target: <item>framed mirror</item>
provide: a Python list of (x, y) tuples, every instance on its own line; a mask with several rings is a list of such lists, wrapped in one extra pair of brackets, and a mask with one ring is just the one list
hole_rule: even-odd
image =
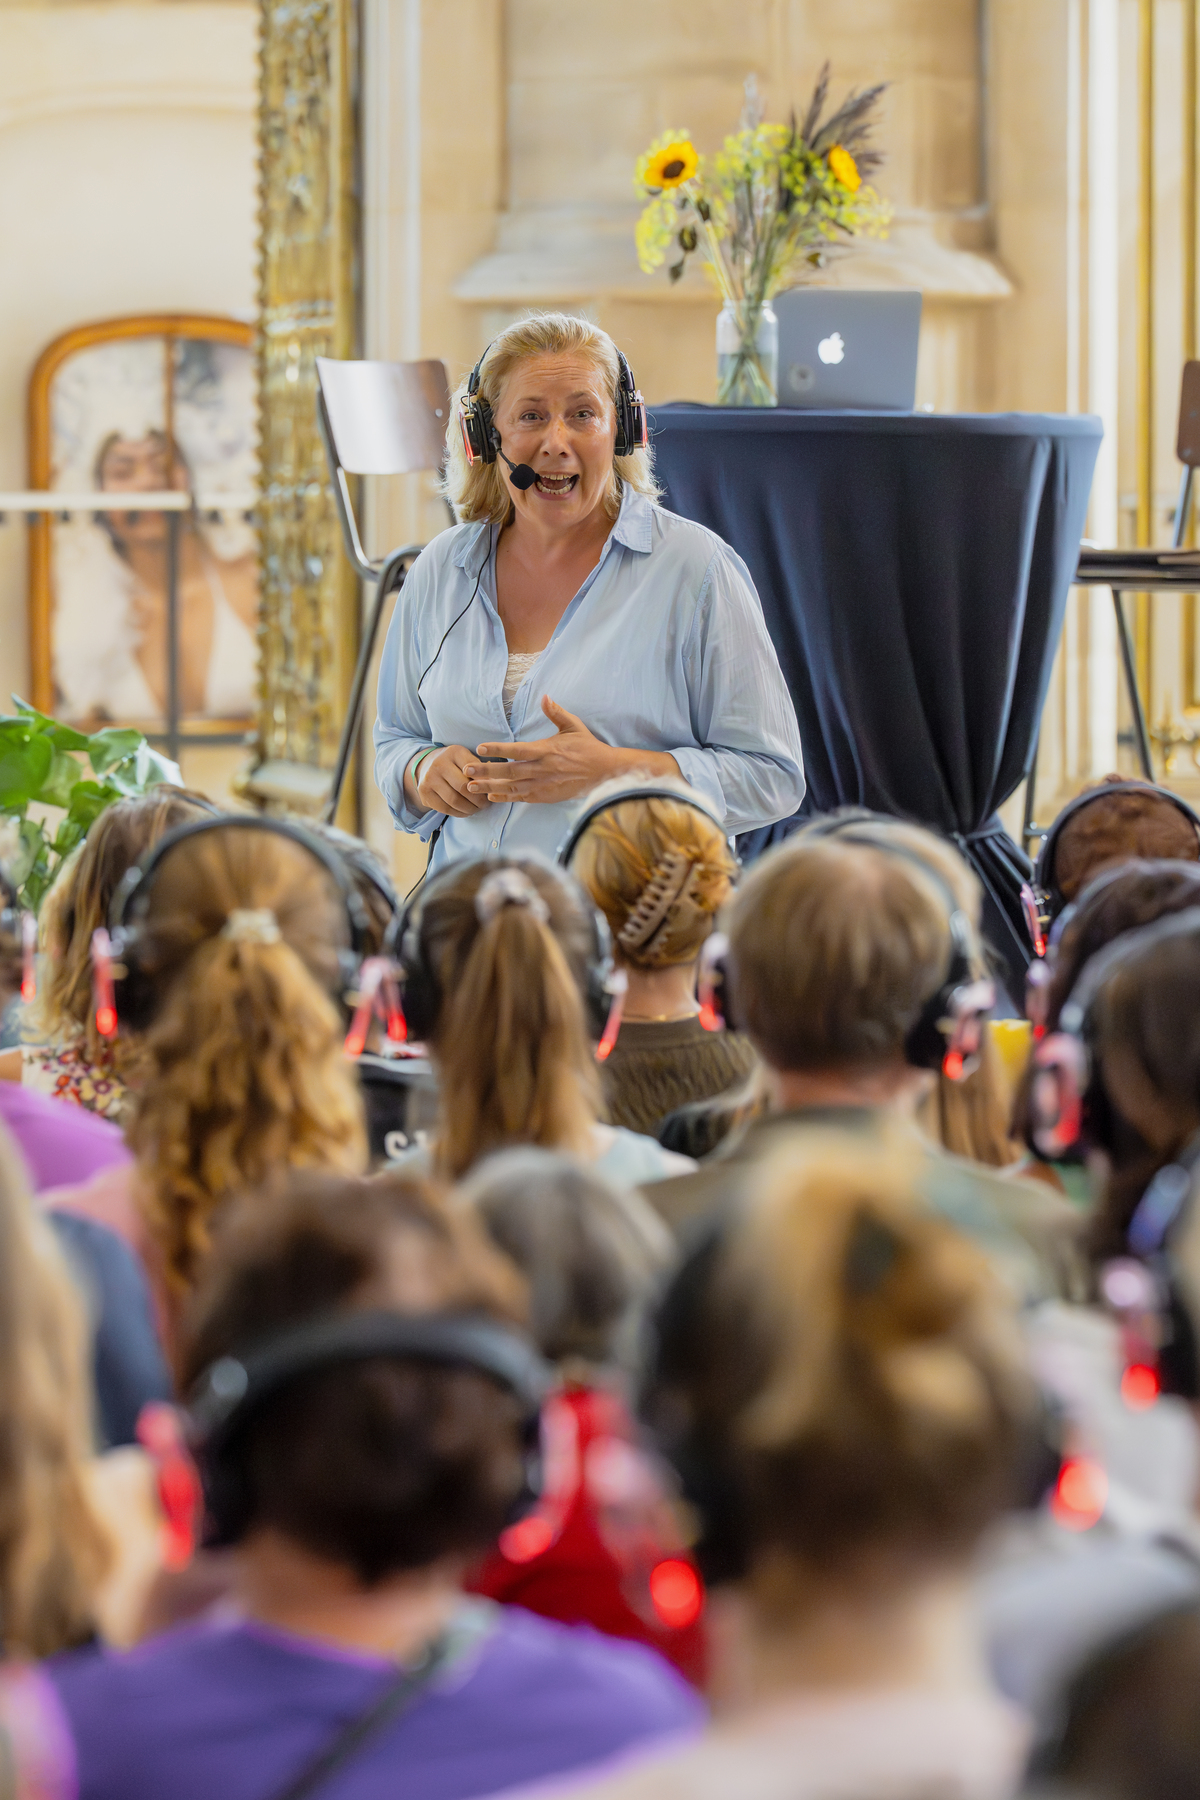
[[(143, 315), (77, 327), (49, 343), (36, 363), (29, 386), (30, 487), (63, 493), (63, 509), (41, 515), (31, 527), (29, 594), (32, 700), (39, 709), (90, 730), (109, 723), (135, 725), (174, 755), (182, 744), (240, 742), (253, 720), (257, 695), (258, 556), (252, 520), (258, 457), (252, 326), (221, 316)], [(89, 496), (112, 493), (115, 504), (99, 508)]]

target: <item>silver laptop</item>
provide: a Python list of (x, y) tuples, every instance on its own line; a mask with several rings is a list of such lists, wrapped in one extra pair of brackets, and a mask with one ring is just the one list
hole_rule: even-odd
[(798, 288), (776, 297), (772, 303), (779, 326), (778, 405), (785, 408), (911, 410), (914, 404), (922, 294), (918, 291), (871, 291), (832, 288)]

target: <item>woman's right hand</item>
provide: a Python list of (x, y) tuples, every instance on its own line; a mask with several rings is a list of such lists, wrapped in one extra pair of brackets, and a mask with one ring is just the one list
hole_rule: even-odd
[(467, 792), (468, 781), (463, 771), (465, 764), (474, 765), (478, 759), (475, 753), (460, 745), (450, 745), (424, 757), (417, 768), (415, 784), (411, 775), (406, 773), (406, 785), (412, 789), (410, 796), (421, 810), (441, 812), (453, 817), (466, 818), (487, 807), (490, 803), (485, 795), (472, 795)]

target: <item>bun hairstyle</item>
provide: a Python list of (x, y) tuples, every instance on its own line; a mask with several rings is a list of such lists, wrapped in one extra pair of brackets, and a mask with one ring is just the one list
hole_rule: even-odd
[(51, 1043), (83, 1036), (89, 1061), (96, 1063), (107, 1046), (96, 1032), (92, 999), (92, 936), (97, 927), (107, 926), (114, 894), (122, 879), (168, 832), (218, 810), (202, 796), (182, 788), (160, 785), (145, 795), (113, 802), (94, 822), (84, 840), (63, 865), (41, 908), (40, 934), (46, 970), (38, 985), (37, 1024)]
[(365, 1129), (355, 1072), (343, 1055), (344, 1024), (335, 996), (340, 987), (339, 949), (349, 947), (350, 933), (344, 902), (327, 870), (303, 846), (273, 832), (241, 828), (187, 836), (169, 851), (155, 872), (140, 925), (138, 972), (152, 992), (152, 1012), (142, 1038), (146, 1069), (127, 1136), (138, 1160), (147, 1221), (176, 1295), (190, 1288), (209, 1246), (212, 1216), (238, 1190), (259, 1184), (284, 1167), (317, 1166), (356, 1174), (366, 1165)]
[[(733, 1563), (757, 1581), (763, 1603), (782, 1611), (817, 1584), (853, 1581), (868, 1564), (875, 1578), (890, 1565), (901, 1580), (922, 1564), (942, 1567), (969, 1553), (985, 1528), (1019, 1493), (1037, 1407), (1011, 1304), (979, 1250), (930, 1210), (922, 1188), (925, 1161), (906, 1138), (868, 1147), (831, 1132), (798, 1134), (761, 1167), (741, 1209), (677, 1279), (676, 1296), (694, 1290), (685, 1311), (668, 1295), (648, 1415), (667, 1422), (666, 1445), (685, 1477), (706, 1465), (710, 1508), (738, 1540)], [(684, 1440), (669, 1441), (682, 1420)]]
[[(605, 915), (624, 962), (636, 968), (649, 969), (694, 962), (713, 927), (714, 917), (731, 893), (737, 865), (720, 825), (685, 800), (631, 797), (599, 813), (584, 831), (572, 856), (571, 869)], [(681, 797), (691, 791), (680, 783)], [(590, 802), (604, 797), (601, 788)]]
[(588, 965), (594, 953), (594, 924), (572, 879), (535, 858), (491, 859), (465, 863), (455, 877), (442, 876), (419, 916), (422, 958), (442, 996), (430, 1041), (440, 1072), (440, 1108), (436, 1158), (439, 1173), (456, 1179), (483, 1154), (519, 1143), (582, 1152), (588, 1148), (592, 1126), (602, 1110), (601, 1092), (589, 1041), (584, 1000)]

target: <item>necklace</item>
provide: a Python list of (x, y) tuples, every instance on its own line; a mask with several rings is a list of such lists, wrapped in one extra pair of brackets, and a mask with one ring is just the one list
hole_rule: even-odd
[(645, 1015), (625, 1010), (622, 1017), (625, 1022), (679, 1022), (697, 1016), (700, 1009), (698, 1005), (694, 1004), (685, 1009), (658, 1015)]

